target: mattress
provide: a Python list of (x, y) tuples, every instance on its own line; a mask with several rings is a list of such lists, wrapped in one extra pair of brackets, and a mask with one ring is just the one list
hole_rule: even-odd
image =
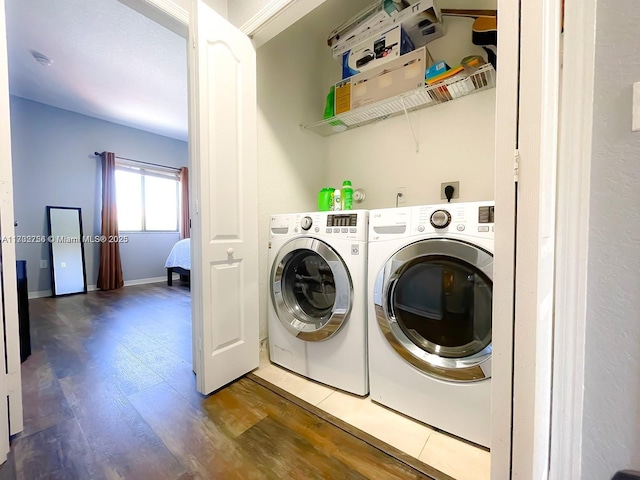
[(187, 238), (179, 241), (175, 244), (170, 253), (165, 263), (165, 268), (180, 267), (186, 270), (190, 270), (190, 239)]

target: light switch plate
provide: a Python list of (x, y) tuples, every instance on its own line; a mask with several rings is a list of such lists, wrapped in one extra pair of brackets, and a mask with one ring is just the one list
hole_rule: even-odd
[(632, 131), (640, 131), (640, 82), (633, 83), (633, 94), (632, 117)]

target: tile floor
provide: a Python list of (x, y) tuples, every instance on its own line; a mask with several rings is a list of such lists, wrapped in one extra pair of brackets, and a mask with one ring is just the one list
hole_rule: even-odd
[[(263, 349), (261, 353), (260, 366), (254, 374), (311, 404), (409, 454), (458, 480), (490, 480), (490, 453), (484, 449), (474, 446), (449, 435), (435, 431), (424, 425), (413, 421), (388, 409), (374, 403), (368, 398), (361, 398), (341, 392), (297, 375), (270, 363), (267, 350)], [(389, 428), (392, 423), (395, 428)]]

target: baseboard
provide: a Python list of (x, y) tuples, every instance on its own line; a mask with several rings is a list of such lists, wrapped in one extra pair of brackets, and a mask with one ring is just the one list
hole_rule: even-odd
[[(163, 276), (161, 277), (156, 277), (146, 278), (140, 279), (128, 280), (124, 282), (124, 287), (131, 286), (155, 283), (166, 282), (167, 276)], [(28, 292), (28, 298), (31, 299), (48, 297), (52, 297), (52, 292), (49, 288), (49, 290)], [(96, 285), (87, 285), (87, 292), (98, 290)], [(173, 274), (173, 279), (177, 280), (181, 279), (179, 274)]]
[[(165, 276), (139, 279), (129, 280), (125, 280), (124, 285), (125, 287), (139, 285), (155, 283), (166, 282), (167, 278), (165, 274)], [(181, 275), (174, 273), (172, 277), (175, 280), (179, 280)]]
[(53, 294), (51, 290), (46, 290), (44, 291), (39, 291), (29, 292), (28, 294), (28, 298), (31, 299), (49, 297)]

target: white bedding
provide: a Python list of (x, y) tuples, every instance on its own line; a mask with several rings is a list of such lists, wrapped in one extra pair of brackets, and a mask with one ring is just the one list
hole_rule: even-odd
[(187, 270), (190, 270), (190, 239), (187, 238), (179, 241), (175, 244), (170, 253), (165, 263), (165, 268), (176, 267), (180, 267)]

